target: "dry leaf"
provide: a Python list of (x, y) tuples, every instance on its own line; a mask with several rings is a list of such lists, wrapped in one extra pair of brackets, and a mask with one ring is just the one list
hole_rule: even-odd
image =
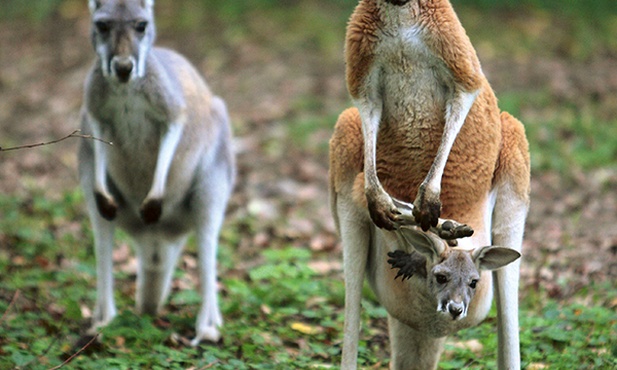
[(319, 333), (323, 331), (323, 328), (309, 325), (301, 322), (295, 322), (291, 324), (291, 329), (308, 335), (314, 335)]
[(480, 341), (476, 339), (472, 339), (472, 340), (465, 341), (461, 341), (454, 343), (454, 347), (462, 349), (466, 349), (474, 353), (475, 354), (479, 354), (483, 351), (483, 346)]
[(543, 363), (531, 363), (527, 366), (527, 370), (535, 370), (548, 369), (549, 367), (549, 366)]

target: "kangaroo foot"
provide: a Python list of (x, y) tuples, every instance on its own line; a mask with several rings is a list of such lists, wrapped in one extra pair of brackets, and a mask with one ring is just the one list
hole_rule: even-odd
[(396, 250), (396, 251), (388, 253), (388, 262), (391, 266), (392, 269), (400, 269), (394, 279), (396, 279), (400, 276), (402, 281), (410, 278), (415, 275), (425, 278), (427, 276), (426, 267), (426, 257), (425, 257), (419, 253), (408, 253), (401, 250)]

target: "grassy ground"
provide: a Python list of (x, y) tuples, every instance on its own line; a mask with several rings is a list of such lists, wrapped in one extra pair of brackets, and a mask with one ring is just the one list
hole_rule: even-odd
[[(119, 232), (114, 256), (119, 317), (69, 365), (73, 368), (186, 368), (255, 369), (336, 368), (340, 359), (343, 297), (340, 250), (326, 204), (327, 141), (338, 112), (349, 104), (343, 78), (342, 48), (345, 23), (356, 1), (218, 1), (203, 2), (158, 0), (160, 42), (184, 52), (203, 71), (215, 91), (228, 100), (237, 139), (240, 178), (229, 209), (219, 251), (221, 305), (225, 319), (222, 342), (189, 348), (199, 298), (195, 291), (195, 249), (191, 241), (180, 262), (169, 303), (160, 318), (138, 317), (133, 312), (135, 265), (128, 238)], [(617, 366), (617, 227), (617, 193), (617, 100), (616, 55), (617, 11), (614, 1), (574, 2), (453, 0), (503, 107), (525, 121), (532, 152), (533, 181), (532, 202), (524, 248), (521, 297), (521, 349), (525, 369), (610, 369)], [(91, 233), (75, 176), (75, 140), (54, 146), (0, 155), (0, 368), (48, 369), (60, 364), (83, 347), (94, 300), (95, 275)], [(81, 101), (81, 85), (92, 56), (83, 0), (37, 0), (30, 9), (13, 0), (2, 3), (0, 29), (0, 146), (43, 141), (70, 133), (77, 125), (76, 115)], [(449, 339), (440, 368), (495, 369), (496, 343), (494, 312), (481, 326), (464, 331)], [(366, 288), (360, 360), (364, 368), (387, 369), (389, 356), (385, 312)]]
[[(170, 303), (159, 318), (136, 316), (131, 309), (134, 295), (134, 260), (127, 255), (127, 239), (121, 236), (119, 249), (115, 255), (117, 294), (120, 315), (85, 352), (71, 363), (71, 368), (167, 368), (274, 369), (334, 367), (340, 355), (342, 335), (344, 289), (337, 264), (317, 259), (310, 250), (291, 246), (263, 251), (262, 258), (249, 269), (240, 267), (244, 261), (234, 254), (235, 234), (228, 230), (223, 237), (220, 254), (222, 309), (226, 321), (222, 331), (223, 339), (218, 343), (192, 348), (186, 345), (192, 335), (199, 298), (194, 289), (195, 255), (192, 247), (181, 261)], [(82, 216), (82, 195), (72, 191), (59, 200), (49, 201), (40, 193), (27, 200), (0, 196), (0, 203), (5, 215), (0, 225), (5, 232), (2, 242), (13, 250), (0, 254), (0, 269), (5, 277), (0, 288), (0, 310), (3, 314), (0, 324), (0, 368), (46, 369), (61, 363), (87, 342), (81, 335), (87, 326), (94, 297), (94, 260), (89, 243), (89, 226)], [(560, 368), (601, 369), (609, 369), (615, 365), (617, 322), (615, 315), (617, 292), (611, 282), (590, 286), (575, 296), (584, 301), (565, 304), (546, 298), (543, 290), (525, 293), (521, 309), (521, 340), (524, 365), (533, 368), (543, 365)], [(496, 337), (494, 313), (481, 326), (461, 332), (449, 340), (440, 367), (446, 369), (495, 369)], [(385, 312), (371, 297), (368, 291), (364, 306), (360, 363), (367, 368), (383, 368), (387, 367)]]

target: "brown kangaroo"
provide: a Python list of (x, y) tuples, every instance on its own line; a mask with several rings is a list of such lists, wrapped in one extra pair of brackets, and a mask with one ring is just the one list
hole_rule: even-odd
[[(499, 343), (498, 362), (500, 369), (519, 369), (518, 308), (519, 260), (491, 273), (482, 273), (464, 318), (440, 332), (418, 330), (418, 314), (400, 307), (418, 307), (418, 277), (405, 281), (393, 281), (386, 253), (401, 249), (409, 252), (418, 245), (398, 242), (411, 225), (418, 225), (423, 230), (450, 239), (469, 236), (469, 227), (476, 231), (470, 238), (460, 239), (458, 249), (469, 250), (472, 256), (485, 246), (496, 245), (521, 251), (524, 226), (528, 208), (530, 175), (528, 145), (522, 124), (506, 112), (500, 113), (495, 96), (483, 73), (476, 53), (448, 0), (361, 0), (349, 22), (346, 39), (346, 58), (348, 90), (356, 107), (343, 112), (339, 118), (330, 145), (330, 179), (331, 207), (343, 244), (346, 292), (343, 369), (352, 369), (356, 367), (361, 292), (365, 270), (377, 295), (388, 310), (392, 343), (393, 369), (435, 368), (443, 342), (438, 341), (424, 350), (413, 350), (423, 343), (477, 323), (486, 316), (492, 299), (492, 279), (497, 302)], [(445, 220), (439, 217), (455, 220), (444, 230)], [(482, 263), (472, 257), (475, 264), (482, 270)], [(434, 268), (429, 259), (426, 269)]]

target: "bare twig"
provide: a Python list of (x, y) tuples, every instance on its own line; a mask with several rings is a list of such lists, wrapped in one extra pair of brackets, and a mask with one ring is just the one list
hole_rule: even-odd
[(17, 146), (15, 147), (4, 148), (0, 147), (0, 152), (4, 152), (32, 148), (48, 145), (55, 144), (67, 139), (72, 138), (81, 138), (85, 139), (96, 140), (104, 143), (109, 145), (113, 145), (113, 143), (108, 141), (103, 140), (99, 138), (89, 135), (80, 134), (81, 130), (77, 129), (70, 134), (66, 136), (59, 139), (54, 140), (47, 142)]
[(37, 356), (32, 358), (33, 359), (29, 361), (21, 366), (21, 368), (26, 369), (33, 363), (36, 361), (40, 361), (41, 358), (45, 356), (58, 341), (60, 339), (61, 333), (58, 333), (53, 339), (48, 346), (41, 354)]
[(57, 370), (63, 367), (69, 363), (86, 349), (98, 338), (99, 334), (96, 334), (95, 336), (76, 352), (67, 359), (62, 363), (50, 369), (51, 370)]
[(16, 290), (8, 306), (0, 319), (0, 323), (1, 325), (8, 313), (12, 308), (20, 294), (20, 290)]

